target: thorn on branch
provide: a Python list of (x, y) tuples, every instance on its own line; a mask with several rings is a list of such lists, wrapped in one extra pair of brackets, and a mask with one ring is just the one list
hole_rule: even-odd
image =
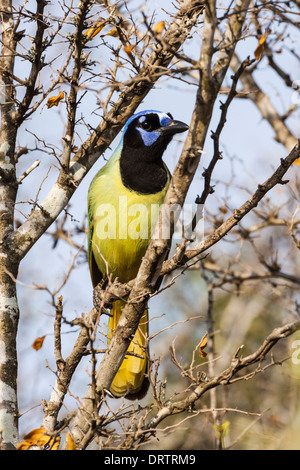
[(282, 158), (280, 159), (281, 165), (283, 168), (287, 168), (289, 167), (289, 163), (287, 162), (286, 158)]
[(264, 192), (265, 190), (265, 185), (263, 184), (258, 184), (258, 191)]
[(244, 345), (240, 345), (235, 352), (233, 356), (234, 359), (238, 359), (238, 357), (241, 351), (244, 347)]

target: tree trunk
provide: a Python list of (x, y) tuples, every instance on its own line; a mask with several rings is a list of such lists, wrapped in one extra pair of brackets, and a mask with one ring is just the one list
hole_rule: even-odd
[(15, 158), (16, 126), (14, 122), (14, 91), (13, 84), (14, 56), (12, 52), (16, 46), (11, 0), (0, 1), (2, 33), (2, 43), (0, 64), (1, 82), (0, 92), (1, 114), (0, 143), (0, 449), (13, 449), (18, 441), (18, 417), (17, 394), (17, 362), (16, 339), (19, 315), (16, 293), (15, 279), (18, 271), (18, 261), (14, 253), (12, 241), (12, 236), (14, 228), (14, 209), (17, 191), (17, 184), (15, 170)]

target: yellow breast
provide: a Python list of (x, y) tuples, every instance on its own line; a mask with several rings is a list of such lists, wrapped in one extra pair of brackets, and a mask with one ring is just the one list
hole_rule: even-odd
[(109, 163), (97, 175), (90, 189), (89, 198), (93, 206), (92, 234), (91, 245), (96, 263), (102, 274), (112, 275), (113, 279), (118, 277), (121, 282), (127, 282), (135, 277), (152, 235), (157, 221), (160, 207), (164, 200), (168, 184), (161, 192), (149, 195), (139, 194), (125, 187), (121, 179), (119, 165), (119, 158)]

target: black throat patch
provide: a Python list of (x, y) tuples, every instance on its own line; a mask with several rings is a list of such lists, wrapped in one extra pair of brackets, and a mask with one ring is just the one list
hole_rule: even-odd
[(162, 160), (162, 156), (167, 146), (173, 137), (160, 135), (152, 145), (145, 145), (142, 137), (139, 131), (136, 127), (136, 123), (134, 120), (128, 128), (124, 136), (123, 146), (120, 159), (120, 171), (123, 184), (128, 188), (142, 194), (154, 194), (161, 191), (167, 184), (169, 177), (168, 171)]

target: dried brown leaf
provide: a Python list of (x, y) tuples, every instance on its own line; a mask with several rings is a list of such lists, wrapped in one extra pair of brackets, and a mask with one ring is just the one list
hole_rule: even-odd
[(60, 442), (60, 437), (55, 437), (57, 438), (52, 437), (47, 434), (47, 430), (43, 428), (38, 428), (31, 431), (25, 436), (24, 440), (17, 445), (17, 450), (28, 450), (34, 446), (42, 448), (48, 448), (51, 450), (58, 450)]
[(207, 354), (204, 350), (204, 349), (207, 345), (207, 333), (205, 333), (205, 334), (202, 338), (199, 345), (199, 353), (200, 357), (204, 358), (208, 355)]
[(64, 92), (61, 91), (58, 96), (54, 96), (49, 98), (47, 102), (47, 107), (50, 108), (54, 106), (58, 106), (58, 105), (64, 98)]
[(264, 49), (264, 45), (267, 38), (268, 33), (266, 32), (265, 34), (260, 37), (259, 42), (257, 48), (256, 48), (254, 53), (256, 61), (257, 60), (259, 60), (262, 54)]
[(156, 23), (153, 28), (154, 33), (159, 36), (160, 36), (165, 28), (165, 22), (163, 21), (159, 21), (161, 22)]
[(76, 450), (76, 446), (75, 443), (73, 439), (69, 433), (66, 434), (67, 450)]
[(95, 37), (98, 33), (102, 31), (102, 30), (106, 24), (106, 20), (105, 22), (103, 18), (100, 18), (97, 23), (96, 23), (89, 28), (89, 29), (85, 31), (84, 36), (88, 39), (86, 40), (90, 40)]
[(44, 340), (46, 336), (45, 334), (44, 336), (36, 338), (32, 345), (32, 348), (36, 350), (37, 351), (41, 349), (43, 345)]

